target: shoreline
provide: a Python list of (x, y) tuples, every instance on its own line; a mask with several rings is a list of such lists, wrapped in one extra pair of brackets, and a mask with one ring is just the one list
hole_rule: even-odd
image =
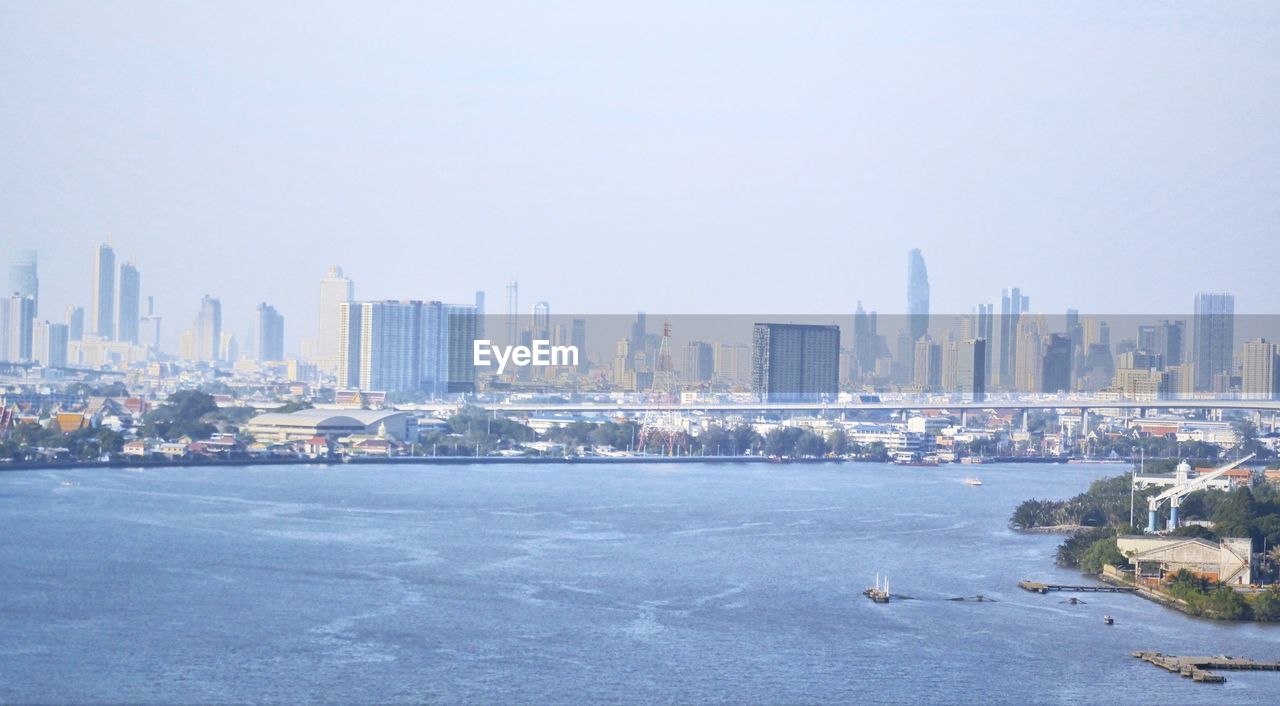
[(760, 463), (791, 464), (837, 463), (856, 462), (840, 458), (813, 458), (777, 460), (761, 456), (664, 456), (586, 457), (422, 456), (398, 456), (337, 459), (309, 458), (184, 459), (141, 459), (81, 462), (77, 461), (10, 464), (0, 464), (0, 472), (43, 470), (63, 470), (87, 468), (231, 467), (261, 465), (283, 466), (405, 465), (475, 465), (604, 464), (705, 463), (709, 464)]
[[(589, 456), (567, 457), (533, 456), (413, 456), (341, 458), (292, 458), (178, 459), (125, 459), (106, 461), (77, 461), (0, 463), (0, 472), (31, 470), (60, 470), (82, 468), (189, 467), (268, 465), (370, 465), (422, 464), (435, 465), (502, 464), (539, 464), (558, 463), (581, 464), (634, 463), (775, 463), (779, 464), (846, 463), (864, 463), (894, 465), (891, 461), (878, 461), (843, 458), (799, 458), (777, 459), (765, 456)], [(1055, 457), (993, 457), (979, 464), (948, 463), (930, 467), (958, 466), (977, 472), (984, 466), (997, 463), (1058, 464), (1064, 461)], [(1071, 533), (1074, 529), (1044, 531), (1043, 533)], [(1017, 531), (1035, 533), (1043, 527)]]

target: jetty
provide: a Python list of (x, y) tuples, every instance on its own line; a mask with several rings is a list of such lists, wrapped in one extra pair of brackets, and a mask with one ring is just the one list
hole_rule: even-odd
[(1020, 588), (1033, 593), (1045, 594), (1051, 591), (1109, 593), (1132, 593), (1138, 589), (1132, 587), (1090, 584), (1081, 585), (1051, 584), (1026, 580), (1017, 582)]
[(1169, 671), (1202, 683), (1224, 683), (1225, 677), (1213, 673), (1209, 670), (1228, 671), (1280, 671), (1280, 662), (1266, 662), (1223, 655), (1213, 656), (1182, 656), (1166, 655), (1160, 652), (1134, 651), (1132, 656)]

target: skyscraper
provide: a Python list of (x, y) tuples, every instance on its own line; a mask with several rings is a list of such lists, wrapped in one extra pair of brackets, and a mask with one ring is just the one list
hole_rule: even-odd
[(352, 301), (354, 294), (353, 281), (343, 275), (343, 271), (340, 267), (334, 266), (329, 268), (325, 276), (320, 282), (319, 303), (319, 322), (315, 353), (318, 366), (321, 370), (332, 374), (337, 371), (340, 346), (342, 342), (340, 328), (341, 324), (339, 308), (341, 303)]
[(67, 368), (68, 356), (68, 328), (66, 324), (51, 323), (46, 320), (36, 325), (33, 358), (37, 362), (46, 367), (59, 368)]
[(83, 307), (73, 305), (68, 307), (65, 318), (65, 322), (68, 327), (68, 337), (69, 341), (79, 341), (83, 339), (84, 333), (84, 325), (85, 313)]
[(1231, 372), (1234, 337), (1234, 296), (1226, 293), (1197, 293), (1194, 300), (1192, 361), (1195, 367), (1195, 384), (1198, 391), (1212, 390), (1215, 375)]
[(551, 329), (549, 303), (545, 301), (538, 301), (533, 308), (533, 339), (549, 340)]
[(956, 343), (957, 351), (956, 358), (955, 391), (960, 393), (970, 395), (973, 402), (982, 402), (985, 398), (986, 350), (986, 341), (980, 338)]
[(486, 329), (485, 322), (485, 304), (486, 296), (485, 292), (481, 290), (476, 290), (474, 298), (476, 313), (476, 339), (485, 339), (485, 333)]
[(117, 340), (132, 344), (137, 344), (139, 340), (140, 300), (140, 277), (138, 271), (132, 262), (126, 262), (119, 267), (119, 315), (117, 331)]
[(1186, 322), (1182, 320), (1172, 321), (1164, 320), (1155, 326), (1155, 339), (1153, 352), (1162, 356), (1166, 368), (1180, 365), (1184, 362), (1184, 351), (1186, 340)]
[(146, 313), (141, 319), (142, 323), (140, 339), (140, 343), (148, 347), (154, 352), (158, 352), (161, 332), (161, 317), (155, 314), (154, 300), (153, 296), (148, 296), (146, 302)]
[(909, 328), (913, 343), (924, 337), (928, 332), (930, 306), (929, 302), (930, 292), (926, 265), (920, 249), (912, 249), (908, 254), (907, 287), (907, 302), (909, 318)]
[(1072, 390), (1072, 340), (1064, 335), (1055, 333), (1047, 336), (1044, 341), (1042, 361), (1041, 391), (1047, 393), (1068, 392)]
[(1018, 339), (1018, 325), (1022, 314), (1029, 310), (1029, 297), (1022, 295), (1019, 288), (1013, 287), (1002, 290), (999, 330), (998, 360), (993, 367), (997, 377), (996, 382), (1003, 387), (1013, 387), (1013, 380), (1016, 370)]
[(192, 356), (195, 361), (219, 361), (222, 350), (222, 329), (220, 300), (206, 295), (202, 298), (200, 310), (195, 320), (192, 331), (193, 339), (193, 347)]
[(589, 363), (587, 359), (586, 319), (582, 318), (573, 318), (571, 325), (571, 331), (570, 344), (577, 348), (578, 352), (578, 364), (577, 369), (579, 373), (586, 373), (589, 369)]
[(257, 353), (257, 361), (282, 361), (284, 357), (284, 318), (273, 306), (263, 302), (257, 308), (258, 315), (257, 338), (258, 342)]
[(1246, 399), (1274, 399), (1280, 389), (1280, 347), (1262, 338), (1244, 343), (1242, 353), (1242, 382), (1241, 391)]
[(112, 340), (115, 336), (115, 254), (110, 244), (101, 244), (95, 252), (95, 265), (93, 281), (93, 292), (90, 324), (92, 333), (106, 340)]
[(688, 383), (698, 384), (710, 381), (714, 374), (715, 362), (714, 349), (711, 344), (703, 341), (689, 341), (682, 350), (682, 366), (683, 380)]
[(423, 305), (419, 314), (422, 318), (420, 356), (422, 360), (421, 369), (418, 379), (411, 389), (420, 389), (429, 394), (438, 396), (454, 393), (470, 393), (475, 391), (475, 367), (473, 361), (473, 350), (478, 322), (477, 310), (474, 306), (449, 304), (433, 301)]
[(8, 293), (15, 293), (31, 298), (34, 302), (37, 313), (39, 300), (38, 292), (39, 288), (37, 265), (37, 251), (28, 249), (19, 251), (14, 261), (10, 264)]
[(515, 345), (518, 340), (518, 310), (519, 302), (518, 283), (514, 280), (508, 280), (505, 287), (506, 293), (506, 319), (505, 324), (506, 332), (506, 340), (509, 345)]
[(875, 332), (872, 327), (872, 320), (864, 310), (861, 301), (858, 301), (856, 307), (853, 320), (853, 351), (858, 377), (874, 370), (875, 365), (874, 344), (873, 339)]
[(32, 360), (33, 346), (35, 300), (31, 297), (16, 293), (2, 301), (4, 308), (3, 316), (0, 320), (0, 351), (1, 359), (14, 362), (26, 362)]
[(752, 391), (760, 400), (770, 402), (804, 401), (835, 397), (838, 391), (839, 361), (839, 326), (762, 323), (756, 323), (753, 332), (752, 365)]
[(939, 387), (941, 383), (942, 357), (941, 347), (935, 343), (927, 335), (915, 341), (914, 350), (914, 363), (913, 378), (915, 387), (922, 391), (931, 391)]

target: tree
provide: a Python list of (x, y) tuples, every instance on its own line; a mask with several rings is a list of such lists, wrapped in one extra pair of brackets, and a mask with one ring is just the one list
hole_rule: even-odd
[(762, 437), (757, 433), (752, 425), (742, 423), (735, 426), (731, 432), (731, 437), (733, 449), (731, 452), (737, 455), (744, 455), (759, 448), (763, 442)]
[(802, 457), (809, 457), (816, 458), (824, 456), (827, 452), (827, 445), (823, 438), (814, 432), (806, 429), (798, 437), (795, 444), (795, 455)]
[(1232, 490), (1213, 512), (1212, 517), (1215, 533), (1220, 537), (1253, 537), (1255, 533), (1254, 520), (1256, 509), (1253, 497), (1249, 488), (1243, 487)]
[(1251, 610), (1255, 620), (1264, 621), (1280, 621), (1280, 586), (1273, 585), (1268, 589), (1255, 595), (1251, 603)]
[(196, 439), (206, 438), (216, 431), (216, 427), (205, 418), (214, 416), (219, 411), (212, 395), (196, 390), (181, 390), (170, 396), (164, 404), (144, 417), (141, 433), (146, 436), (157, 436), (170, 440), (174, 440), (184, 436)]
[(1128, 564), (1128, 558), (1118, 549), (1116, 537), (1107, 537), (1096, 541), (1086, 550), (1080, 560), (1080, 568), (1084, 571), (1090, 573), (1101, 573), (1105, 564), (1119, 567)]
[(851, 443), (847, 433), (844, 429), (837, 428), (827, 436), (826, 443), (831, 453), (837, 456), (845, 456), (851, 452)]

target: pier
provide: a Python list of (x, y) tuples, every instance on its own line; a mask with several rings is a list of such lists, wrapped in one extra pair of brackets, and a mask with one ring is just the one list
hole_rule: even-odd
[(1209, 670), (1248, 671), (1280, 671), (1280, 662), (1265, 662), (1222, 655), (1216, 656), (1181, 656), (1167, 655), (1157, 652), (1135, 651), (1132, 655), (1149, 663), (1197, 682), (1208, 683), (1224, 683), (1225, 677), (1210, 672)]
[(1051, 591), (1108, 593), (1132, 593), (1138, 589), (1131, 587), (1104, 585), (1076, 585), (1050, 584), (1026, 580), (1017, 582), (1020, 588), (1033, 593), (1045, 594)]

